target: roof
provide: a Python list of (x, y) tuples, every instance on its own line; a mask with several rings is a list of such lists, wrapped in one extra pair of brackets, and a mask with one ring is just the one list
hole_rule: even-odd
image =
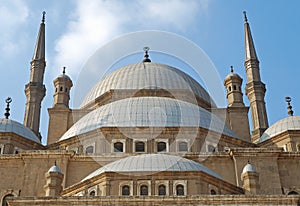
[(22, 124), (19, 124), (21, 123), (9, 119), (1, 118), (0, 119), (0, 132), (11, 132), (23, 137), (32, 141), (39, 143), (41, 143), (38, 137), (28, 128)]
[(194, 161), (181, 157), (163, 154), (144, 154), (142, 155), (132, 156), (121, 159), (108, 164), (100, 168), (89, 175), (82, 180), (83, 181), (87, 180), (103, 173), (108, 172), (124, 173), (133, 172), (152, 172), (175, 171), (181, 172), (186, 171), (201, 171), (206, 173), (217, 178), (222, 179), (219, 175), (200, 164)]
[(278, 121), (271, 126), (264, 132), (259, 141), (259, 143), (267, 140), (270, 139), (275, 136), (289, 130), (300, 130), (300, 116), (290, 116), (288, 117), (287, 117)]
[(135, 97), (116, 101), (102, 106), (94, 110), (83, 117), (77, 122), (61, 137), (59, 141), (67, 139), (77, 135), (83, 134), (101, 127), (200, 127), (237, 138), (236, 134), (226, 126), (224, 122), (215, 115), (196, 105), (176, 99), (161, 97)]
[(54, 165), (47, 171), (50, 172), (56, 172), (61, 173), (61, 172), (60, 168), (56, 165)]
[(192, 91), (196, 95), (201, 98), (206, 102), (214, 106), (215, 104), (205, 89), (195, 80), (191, 77), (185, 73), (173, 67), (167, 65), (150, 62), (144, 62), (140, 63), (128, 65), (117, 70), (111, 73), (97, 83), (90, 91), (86, 96), (79, 107), (83, 108), (88, 104), (93, 101), (98, 97), (111, 90), (121, 90), (119, 89), (128, 90), (155, 89), (162, 89), (170, 91), (175, 90), (185, 90)]
[(248, 172), (256, 172), (256, 168), (248, 162), (243, 169), (242, 174)]

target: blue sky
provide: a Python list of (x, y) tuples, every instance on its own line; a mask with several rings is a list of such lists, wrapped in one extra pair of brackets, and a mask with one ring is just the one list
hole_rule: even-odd
[[(146, 30), (157, 30), (175, 33), (184, 37), (195, 43), (206, 52), (218, 71), (222, 81), (229, 72), (229, 66), (233, 64), (235, 71), (244, 79), (243, 90), (245, 87), (244, 50), (243, 16), (242, 12), (246, 9), (260, 63), (262, 80), (267, 86), (266, 101), (269, 121), (270, 125), (287, 116), (287, 107), (284, 96), (292, 96), (292, 105), (296, 116), (300, 111), (300, 92), (296, 89), (300, 88), (299, 78), (300, 70), (298, 64), (300, 40), (299, 13), (300, 2), (296, 0), (263, 0), (242, 1), (238, 0), (174, 0), (134, 1), (66, 0), (41, 1), (29, 0), (0, 0), (0, 60), (1, 82), (0, 103), (3, 113), (5, 108), (5, 98), (10, 96), (14, 99), (11, 105), (11, 119), (23, 122), (25, 103), (24, 88), (29, 79), (30, 61), (32, 57), (42, 12), (46, 10), (46, 53), (47, 65), (45, 74), (46, 96), (42, 104), (41, 130), (43, 138), (47, 137), (48, 117), (47, 108), (52, 107), (53, 99), (53, 79), (61, 73), (63, 65), (67, 67), (67, 72), (75, 84), (82, 68), (89, 57), (99, 48), (114, 39), (127, 33)], [(157, 55), (158, 62), (180, 67), (170, 59), (164, 59)], [(140, 55), (128, 58), (128, 62), (139, 62), (143, 55), (141, 51)], [(244, 97), (245, 103), (249, 105), (248, 99)], [(155, 61), (155, 53), (151, 57)]]

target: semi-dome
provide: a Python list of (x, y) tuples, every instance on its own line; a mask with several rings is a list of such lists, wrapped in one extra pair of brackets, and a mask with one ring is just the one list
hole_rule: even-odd
[(101, 127), (199, 127), (207, 129), (233, 137), (237, 138), (236, 134), (225, 125), (223, 121), (213, 114), (202, 108), (194, 104), (170, 98), (158, 97), (135, 97), (120, 100), (104, 105), (92, 111), (83, 117), (77, 122), (61, 137), (59, 141), (67, 139), (77, 135), (83, 134)]
[(206, 104), (215, 107), (215, 104), (205, 89), (195, 80), (190, 76), (183, 72), (173, 67), (167, 65), (150, 62), (144, 62), (136, 64), (132, 64), (121, 68), (111, 73), (97, 83), (89, 92), (81, 103), (80, 108), (84, 107), (102, 95), (111, 90), (134, 90), (138, 91), (144, 89), (163, 89), (169, 91), (188, 91), (193, 92), (197, 97), (202, 99)]
[(19, 123), (15, 121), (9, 119), (1, 118), (0, 119), (0, 133), (3, 132), (11, 132), (35, 142), (40, 143), (41, 143), (39, 139), (30, 129)]
[(194, 161), (184, 158), (176, 156), (163, 154), (144, 154), (142, 155), (132, 156), (120, 159), (104, 166), (93, 172), (83, 179), (82, 181), (84, 181), (106, 172), (126, 173), (131, 172), (154, 172), (173, 171), (177, 172), (192, 171), (201, 171), (206, 173), (217, 178), (222, 179), (219, 175), (200, 164)]
[(279, 134), (289, 130), (300, 130), (300, 116), (290, 116), (288, 117), (287, 117), (278, 121), (271, 126), (264, 132), (259, 141), (260, 142), (266, 141), (267, 140)]

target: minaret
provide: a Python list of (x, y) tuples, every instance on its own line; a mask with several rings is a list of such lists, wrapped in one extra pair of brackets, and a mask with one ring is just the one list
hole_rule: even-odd
[(26, 102), (26, 106), (24, 120), (24, 125), (28, 127), (40, 137), (39, 128), (40, 121), (40, 117), (41, 103), (45, 95), (46, 91), (45, 85), (43, 83), (44, 73), (46, 65), (45, 56), (45, 12), (43, 12), (42, 22), (41, 22), (39, 31), (33, 57), (31, 63), (30, 61), (31, 66), (30, 73), (30, 79), (29, 83), (25, 85)]
[(62, 74), (60, 75), (53, 81), (55, 89), (55, 92), (53, 96), (54, 98), (53, 107), (48, 109), (49, 116), (48, 135), (47, 143), (48, 145), (53, 143), (57, 141), (73, 124), (73, 118), (72, 111), (69, 107), (70, 96), (70, 92), (71, 88), (73, 85), (71, 78), (67, 75), (66, 74), (65, 68), (64, 66)]
[(227, 111), (227, 121), (226, 121), (228, 125), (239, 137), (239, 138), (245, 140), (243, 141), (251, 142), (248, 115), (249, 107), (244, 106), (243, 98), (243, 94), (241, 88), (243, 79), (237, 74), (233, 72), (233, 66), (231, 66), (231, 69), (230, 74), (227, 75), (224, 81), (224, 85), (226, 89), (228, 102)]
[(268, 128), (268, 121), (265, 103), (264, 99), (266, 90), (265, 85), (261, 80), (260, 75), (259, 61), (257, 57), (251, 33), (249, 24), (247, 19), (246, 12), (244, 12), (244, 17), (245, 47), (245, 61), (244, 65), (246, 70), (247, 79), (246, 90), (246, 94), (250, 102), (250, 105), (252, 117), (252, 129), (253, 127), (252, 136), (252, 142), (256, 143), (265, 130)]

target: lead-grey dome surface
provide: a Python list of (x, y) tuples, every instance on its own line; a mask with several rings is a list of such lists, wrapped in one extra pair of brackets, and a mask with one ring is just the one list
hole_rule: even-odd
[(242, 173), (242, 174), (248, 172), (256, 172), (256, 168), (248, 162), (244, 167)]
[(104, 105), (92, 111), (83, 117), (77, 122), (61, 137), (59, 141), (67, 139), (77, 135), (83, 134), (101, 127), (177, 127), (200, 127), (233, 137), (237, 138), (236, 134), (225, 125), (223, 121), (213, 114), (202, 108), (194, 104), (174, 99), (162, 97), (135, 97), (120, 100)]
[(290, 116), (288, 117), (287, 117), (278, 121), (271, 126), (264, 132), (259, 141), (260, 142), (266, 141), (267, 140), (283, 132), (290, 130), (300, 130), (300, 116)]
[(98, 97), (111, 90), (131, 90), (152, 89), (163, 89), (168, 91), (177, 90), (185, 90), (192, 91), (196, 95), (201, 98), (207, 103), (215, 107), (215, 104), (206, 91), (198, 82), (191, 77), (185, 73), (173, 67), (167, 65), (150, 62), (134, 64), (129, 65), (116, 70), (109, 74), (98, 82), (89, 92), (81, 103), (80, 108), (84, 107), (88, 104), (92, 102)]
[(39, 143), (41, 143), (39, 139), (30, 129), (19, 123), (15, 121), (9, 119), (1, 118), (0, 119), (0, 132), (11, 132), (19, 135), (32, 141)]
[(206, 173), (217, 178), (222, 179), (219, 175), (200, 164), (194, 161), (184, 158), (176, 156), (163, 154), (144, 154), (142, 155), (132, 156), (120, 159), (104, 166), (93, 172), (82, 180), (83, 181), (87, 180), (103, 173), (108, 172), (124, 173), (133, 172), (152, 172), (173, 171), (177, 171), (181, 172), (188, 171), (201, 171)]

